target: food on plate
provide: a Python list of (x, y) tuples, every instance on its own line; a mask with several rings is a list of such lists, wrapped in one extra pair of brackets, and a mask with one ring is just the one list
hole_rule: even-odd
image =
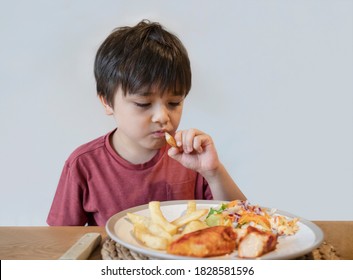
[[(188, 201), (187, 208), (185, 214), (171, 222), (165, 218), (160, 208), (160, 201), (151, 201), (148, 206), (149, 207), (150, 217), (139, 215), (135, 213), (127, 213), (127, 216), (134, 226), (133, 231), (135, 237), (146, 246), (153, 249), (162, 250), (166, 250), (168, 244), (182, 235), (187, 232), (196, 231), (208, 226), (205, 223), (200, 221), (199, 219), (207, 214), (208, 209), (196, 209), (196, 201)], [(197, 223), (198, 220), (201, 223)]]
[(206, 222), (209, 226), (224, 225), (232, 226), (235, 228), (245, 228), (249, 226), (252, 226), (260, 230), (277, 234), (280, 236), (285, 235), (292, 235), (296, 233), (299, 228), (297, 224), (298, 220), (297, 217), (291, 220), (286, 217), (276, 214), (276, 210), (267, 211), (267, 210), (256, 205), (252, 205), (246, 200), (235, 200), (228, 203), (222, 203), (218, 209), (211, 208), (206, 218)]
[(253, 223), (258, 226), (265, 231), (271, 231), (271, 224), (269, 219), (268, 218), (268, 217), (253, 213), (246, 213), (242, 215), (241, 216), (238, 221), (238, 224), (243, 225), (247, 224), (251, 224)]
[[(263, 231), (251, 226), (250, 226), (245, 229), (246, 233), (242, 232), (242, 236), (238, 244), (238, 256), (242, 258), (254, 258), (259, 257), (267, 253), (276, 249), (278, 235), (268, 231)], [(237, 229), (234, 230), (237, 232)], [(239, 229), (242, 231), (243, 229)]]
[(197, 209), (196, 201), (190, 200), (187, 204), (186, 209), (180, 217), (170, 221), (163, 215), (159, 201), (151, 201), (148, 206), (150, 214), (149, 218), (135, 213), (127, 213), (127, 217), (133, 223), (133, 233), (135, 238), (151, 249), (164, 250), (171, 254), (195, 257), (211, 257), (229, 254), (237, 250), (239, 258), (256, 258), (276, 249), (279, 236), (293, 235), (299, 230), (297, 218), (291, 219), (287, 217), (277, 214), (275, 210), (269, 210), (255, 205), (251, 205), (248, 201), (236, 200), (221, 204), (218, 208), (202, 209)]
[(272, 228), (276, 231), (278, 235), (283, 236), (292, 235), (296, 233), (299, 229), (299, 227), (297, 223), (300, 220), (297, 218), (293, 218), (295, 219), (290, 220), (283, 216), (278, 215), (274, 215), (271, 220), (271, 224)]
[(174, 137), (167, 132), (165, 132), (165, 137), (167, 142), (170, 146), (175, 147), (177, 148), (176, 139), (175, 141)]
[(165, 250), (167, 247), (169, 243), (168, 239), (155, 234), (150, 231), (150, 228), (145, 227), (144, 225), (138, 224), (134, 226), (134, 228), (133, 232), (137, 239), (138, 239), (149, 248), (160, 250)]
[(195, 257), (209, 257), (223, 255), (231, 253), (235, 250), (236, 246), (236, 234), (232, 227), (228, 226), (213, 226), (189, 233), (183, 235), (178, 239), (169, 244), (167, 248), (167, 252), (171, 254)]
[(141, 224), (147, 227), (151, 224), (152, 221), (150, 217), (148, 217), (140, 215), (133, 213), (127, 213), (127, 216), (130, 221), (135, 225), (136, 224)]
[(197, 210), (197, 208), (196, 201), (192, 200), (191, 200), (187, 202), (187, 207), (186, 214), (190, 214), (195, 211)]
[(189, 222), (184, 228), (181, 233), (181, 235), (185, 234), (199, 230), (203, 229), (208, 227), (206, 223), (202, 221), (198, 220), (194, 220), (194, 221)]
[(177, 226), (171, 223), (166, 219), (161, 211), (160, 206), (160, 202), (158, 201), (153, 201), (149, 203), (149, 209), (151, 214), (151, 218), (154, 223), (159, 225), (166, 231), (171, 234), (175, 234), (177, 231)]
[(173, 236), (162, 227), (159, 224), (153, 223), (151, 218), (131, 213), (127, 213), (127, 215), (130, 220), (135, 225), (146, 228), (149, 232), (157, 236), (171, 240)]
[(179, 239), (172, 241), (167, 247), (167, 252), (172, 254), (195, 257), (210, 257), (228, 254), (232, 253), (236, 248), (238, 251), (238, 256), (242, 258), (256, 258), (276, 249), (277, 243), (278, 235), (271, 232), (266, 232), (251, 226), (241, 229), (239, 228), (235, 229), (230, 226), (214, 226), (203, 229), (182, 235)]
[(175, 225), (179, 228), (193, 221), (195, 221), (206, 215), (208, 212), (208, 210), (206, 209), (199, 209), (201, 210), (196, 210), (193, 212), (187, 213), (179, 218), (171, 222)]
[(134, 225), (133, 232), (137, 239), (138, 239), (145, 245), (150, 248), (160, 250), (166, 250), (167, 246), (172, 239), (172, 235), (169, 233), (162, 227), (159, 224), (153, 223), (151, 218), (131, 213), (127, 213), (127, 215), (130, 220)]

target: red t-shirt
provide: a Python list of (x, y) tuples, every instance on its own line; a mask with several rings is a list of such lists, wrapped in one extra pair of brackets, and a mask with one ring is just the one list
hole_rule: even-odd
[(132, 164), (120, 157), (111, 146), (109, 138), (113, 131), (106, 135), (81, 146), (73, 152), (65, 163), (47, 220), (48, 224), (53, 226), (68, 225), (98, 225), (103, 226), (112, 215), (128, 208), (147, 203), (153, 200), (161, 201), (172, 200), (212, 199), (212, 194), (206, 180), (198, 173), (184, 167), (167, 155), (167, 146), (163, 147), (151, 160), (143, 164)]

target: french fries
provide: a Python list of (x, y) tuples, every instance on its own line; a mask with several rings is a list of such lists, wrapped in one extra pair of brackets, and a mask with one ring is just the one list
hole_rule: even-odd
[(165, 217), (163, 215), (160, 209), (160, 202), (158, 201), (153, 201), (149, 203), (149, 208), (151, 215), (152, 221), (157, 224), (161, 226), (164, 230), (171, 234), (176, 234), (177, 230), (177, 226), (167, 221)]
[(199, 219), (207, 214), (208, 210), (204, 209), (196, 210), (196, 201), (188, 201), (187, 208), (185, 214), (171, 222), (165, 218), (160, 208), (160, 201), (151, 201), (149, 204), (150, 217), (143, 216), (135, 213), (127, 213), (127, 216), (134, 226), (133, 231), (134, 236), (147, 247), (159, 250), (166, 250), (167, 246), (174, 240), (178, 238), (183, 234), (202, 229), (208, 226)]
[(187, 207), (186, 214), (189, 214), (195, 211), (196, 211), (196, 202), (192, 200), (193, 201), (188, 201)]
[(148, 247), (154, 249), (161, 250), (165, 250), (170, 242), (165, 238), (163, 238), (159, 236), (157, 236), (150, 232), (148, 228), (147, 229), (144, 225), (138, 224), (134, 226), (134, 234), (136, 237), (138, 239)]
[(189, 214), (187, 213), (179, 218), (173, 221), (172, 224), (176, 225), (179, 228), (193, 221), (197, 220), (208, 213), (208, 210), (206, 209), (200, 209), (202, 210), (197, 210)]
[(141, 227), (145, 227), (148, 231), (156, 236), (170, 240), (172, 239), (172, 235), (166, 231), (159, 225), (152, 222), (151, 218), (131, 213), (127, 213), (127, 215), (131, 222), (135, 225), (137, 225)]
[(177, 147), (176, 141), (175, 141), (174, 137), (167, 132), (165, 132), (165, 137), (168, 144), (173, 147)]
[(135, 225), (136, 224), (141, 224), (147, 227), (151, 224), (151, 218), (136, 214), (132, 213), (127, 213), (127, 216), (130, 221)]
[(200, 230), (208, 227), (206, 223), (199, 220), (196, 220), (189, 222), (184, 228), (181, 234), (182, 235), (192, 232)]

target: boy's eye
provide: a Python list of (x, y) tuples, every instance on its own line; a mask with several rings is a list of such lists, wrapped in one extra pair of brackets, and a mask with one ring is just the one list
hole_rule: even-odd
[(150, 103), (141, 103), (135, 102), (135, 105), (139, 107), (144, 108), (148, 107), (152, 104)]
[(173, 107), (177, 107), (177, 106), (181, 105), (181, 102), (169, 102), (169, 105)]

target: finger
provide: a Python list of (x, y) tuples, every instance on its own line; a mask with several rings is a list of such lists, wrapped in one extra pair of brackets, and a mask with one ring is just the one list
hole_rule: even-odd
[(197, 135), (199, 136), (195, 136), (193, 140), (193, 149), (197, 151), (198, 153), (202, 153), (203, 149), (202, 145), (203, 141), (203, 138), (205, 138), (201, 135)]
[(174, 160), (179, 161), (177, 162), (181, 162), (183, 153), (179, 150), (176, 148), (170, 148), (168, 151), (168, 156)]
[(181, 147), (182, 145), (182, 131), (179, 131), (175, 133), (174, 138), (176, 141), (178, 147)]
[(189, 153), (190, 151), (190, 149), (187, 142), (187, 137), (188, 131), (186, 130), (182, 132), (182, 144), (183, 150), (185, 153)]
[(194, 129), (188, 129), (190, 130), (186, 130), (183, 134), (183, 143), (184, 151), (185, 153), (189, 153), (193, 152), (194, 148), (194, 139), (196, 135), (200, 133), (198, 130)]
[(187, 149), (186, 144), (186, 138), (187, 130), (183, 130), (176, 132), (176, 133), (174, 137), (175, 141), (176, 139), (177, 146), (181, 148), (185, 153)]
[(168, 150), (168, 155), (173, 158), (180, 153), (180, 150), (178, 148), (172, 147)]

